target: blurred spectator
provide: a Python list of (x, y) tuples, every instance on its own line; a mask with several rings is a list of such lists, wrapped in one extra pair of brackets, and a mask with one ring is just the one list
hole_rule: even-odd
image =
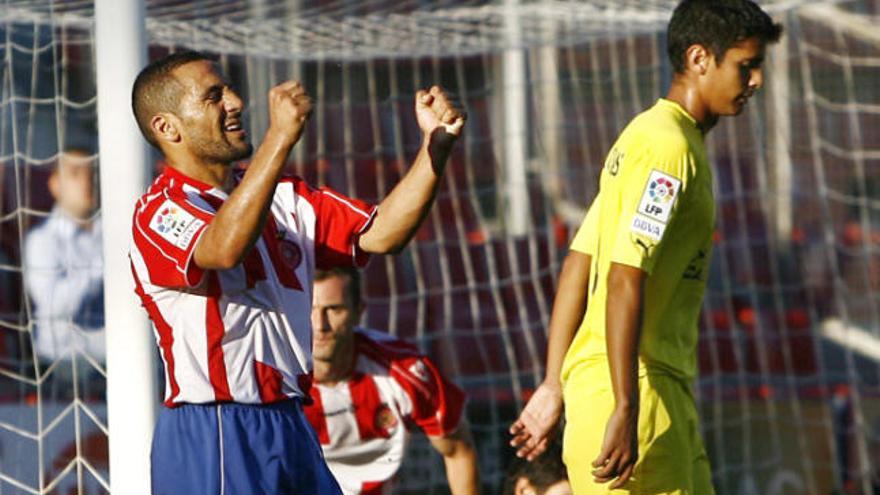
[(39, 359), (51, 361), (70, 356), (75, 352), (83, 352), (103, 362), (105, 357), (103, 290), (102, 232), (100, 216), (96, 214), (97, 206), (97, 193), (94, 180), (94, 158), (86, 152), (77, 149), (63, 152), (48, 180), (49, 190), (55, 201), (55, 205), (47, 219), (27, 234), (25, 248), (25, 280), (34, 311), (34, 349)]
[(13, 301), (14, 289), (13, 277), (11, 271), (12, 261), (1, 245), (0, 248), (0, 317), (3, 313), (11, 310), (10, 301)]
[(837, 250), (837, 261), (843, 285), (847, 290), (843, 300), (846, 308), (839, 308), (838, 311), (846, 310), (848, 319), (859, 325), (869, 327), (874, 324), (876, 304), (873, 294), (880, 290), (880, 209), (876, 208), (872, 199), (880, 197), (880, 178), (870, 175), (855, 174), (849, 178), (851, 182), (846, 196), (853, 199), (845, 203), (846, 207), (839, 210), (843, 218), (834, 217), (834, 226), (838, 229)]
[(542, 455), (530, 462), (520, 458), (516, 458), (508, 469), (508, 473), (503, 486), (503, 495), (569, 495), (573, 493), (569, 483), (566, 468), (561, 457), (561, 449), (557, 442), (553, 442)]

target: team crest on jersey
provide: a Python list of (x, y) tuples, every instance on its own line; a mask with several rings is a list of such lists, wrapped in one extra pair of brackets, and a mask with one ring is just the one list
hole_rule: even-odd
[(194, 235), (204, 223), (188, 212), (170, 200), (166, 200), (160, 207), (153, 216), (149, 224), (152, 230), (157, 233), (164, 239), (179, 248), (184, 249), (190, 244)]
[(670, 214), (680, 190), (681, 185), (681, 181), (675, 177), (657, 170), (652, 170), (638, 207), (638, 213), (652, 220), (665, 224), (668, 222)]
[(286, 267), (292, 270), (298, 268), (302, 261), (303, 257), (302, 251), (297, 243), (286, 239), (283, 239), (278, 242), (281, 257)]
[(607, 158), (605, 163), (605, 167), (612, 176), (616, 176), (619, 173), (620, 165), (625, 154), (617, 150), (617, 148), (613, 148), (609, 154)]
[(396, 431), (398, 424), (397, 418), (387, 404), (383, 403), (376, 411), (374, 418), (374, 425), (377, 431), (384, 433), (387, 437), (391, 437)]
[(409, 372), (424, 382), (428, 381), (430, 377), (427, 368), (424, 363), (420, 359), (411, 365), (408, 369)]

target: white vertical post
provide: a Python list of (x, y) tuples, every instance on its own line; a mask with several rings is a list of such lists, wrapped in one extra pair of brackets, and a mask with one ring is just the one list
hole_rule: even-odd
[(773, 175), (772, 187), (773, 199), (772, 216), (779, 249), (787, 250), (790, 245), (792, 226), (792, 165), (790, 153), (791, 137), (791, 124), (789, 58), (787, 41), (784, 37), (772, 50), (768, 50), (767, 76), (767, 112), (769, 116), (770, 127), (768, 135), (769, 160), (772, 165)]
[(561, 212), (563, 208), (564, 197), (563, 192), (565, 179), (562, 168), (563, 156), (563, 123), (561, 107), (561, 96), (559, 79), (558, 56), (558, 48), (552, 45), (548, 45), (538, 49), (537, 64), (540, 76), (540, 82), (537, 90), (539, 95), (538, 103), (540, 110), (539, 115), (535, 117), (541, 121), (541, 130), (540, 134), (544, 152), (543, 157), (545, 161), (541, 166), (543, 170), (542, 177), (546, 177), (544, 184), (545, 190), (549, 192), (556, 212)]
[[(269, 75), (270, 71), (269, 64), (263, 56), (250, 53), (246, 53), (245, 58), (246, 64), (248, 92), (249, 131), (252, 141), (260, 143), (268, 128), (269, 119), (267, 95), (272, 86), (282, 81), (269, 81)], [(265, 0), (249, 0), (248, 9), (252, 19), (262, 19), (266, 17), (267, 7)], [(268, 41), (266, 31), (259, 30), (250, 37), (259, 46), (264, 46)]]
[(95, 0), (95, 38), (97, 73), (97, 92), (102, 218), (104, 227), (105, 289), (105, 312), (107, 348), (107, 389), (111, 488), (113, 493), (131, 495), (150, 493), (150, 471), (149, 454), (157, 403), (155, 345), (146, 316), (136, 299), (127, 255), (131, 237), (131, 217), (135, 203), (147, 185), (148, 151), (130, 110), (130, 97), (133, 81), (147, 61), (145, 26), (145, 9), (143, 0)]
[(505, 19), (508, 47), (505, 51), (502, 58), (504, 134), (504, 151), (503, 166), (505, 174), (505, 189), (507, 193), (507, 200), (504, 204), (507, 230), (511, 235), (524, 235), (528, 232), (530, 207), (527, 185), (527, 126), (526, 117), (527, 107), (525, 50), (521, 47), (521, 27), (518, 15), (518, 0), (505, 0)]
[[(288, 62), (290, 70), (286, 78), (299, 81), (304, 85), (306, 84), (303, 66), (301, 59), (297, 36), (298, 34), (290, 36), (290, 53), (298, 54), (293, 59)], [(288, 15), (292, 18), (298, 17), (302, 9), (302, 0), (288, 0), (287, 5), (287, 9)], [(294, 147), (293, 152), (294, 161), (301, 167), (304, 166), (306, 158), (306, 146), (300, 145)], [(276, 84), (281, 81), (273, 81), (272, 84)], [(309, 95), (314, 97), (317, 95)]]

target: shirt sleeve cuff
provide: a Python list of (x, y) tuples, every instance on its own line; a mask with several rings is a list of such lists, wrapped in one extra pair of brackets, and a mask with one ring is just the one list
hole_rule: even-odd
[(359, 237), (368, 230), (372, 224), (378, 211), (378, 207), (373, 207), (367, 219), (359, 230), (355, 234), (352, 239), (352, 262), (354, 267), (361, 268), (366, 266), (370, 258), (370, 254), (359, 247)]
[(197, 265), (194, 259), (195, 252), (207, 227), (207, 222), (195, 235), (195, 239), (192, 244), (192, 249), (188, 252), (184, 268), (184, 276), (187, 287), (192, 288), (200, 285), (204, 277), (205, 270), (198, 266)]

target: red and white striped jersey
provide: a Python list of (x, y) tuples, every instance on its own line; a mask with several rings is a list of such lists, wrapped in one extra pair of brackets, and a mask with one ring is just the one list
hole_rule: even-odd
[(462, 417), (465, 398), (464, 392), (442, 376), (434, 364), (411, 345), (386, 334), (358, 328), (355, 332), (355, 363), (350, 378), (331, 387), (315, 383), (311, 390), (312, 404), (305, 407), (306, 416), (316, 431), (329, 467), (345, 493), (369, 495), (390, 493), (391, 481), (401, 464), (411, 429), (418, 428), (430, 436), (444, 436), (456, 430)]
[[(324, 269), (342, 265), (364, 265), (368, 255), (357, 248), (357, 238), (372, 221), (375, 208), (328, 189), (313, 189), (298, 177), (284, 177), (277, 185), (263, 232), (240, 266), (225, 270), (201, 270), (193, 261), (193, 251), (201, 235), (228, 196), (224, 192), (186, 176), (168, 166), (136, 205), (133, 221), (133, 240), (130, 255), (136, 290), (153, 323), (165, 370), (166, 384), (165, 405), (230, 401), (245, 403), (269, 403), (306, 394), (312, 365), (310, 316), (313, 278), (316, 267)], [(235, 173), (236, 182), (243, 174)]]

